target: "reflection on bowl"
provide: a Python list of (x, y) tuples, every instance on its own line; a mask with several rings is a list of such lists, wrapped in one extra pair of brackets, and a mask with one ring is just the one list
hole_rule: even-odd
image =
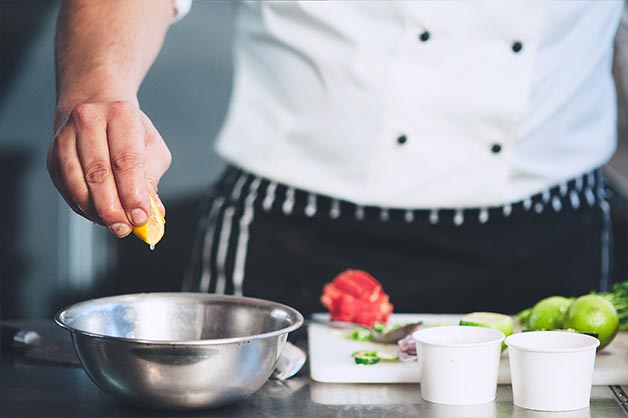
[(62, 310), (54, 316), (57, 324), (70, 331), (76, 352), (85, 370), (95, 384), (108, 394), (121, 401), (145, 407), (169, 409), (198, 409), (222, 406), (248, 397), (261, 387), (271, 374), (282, 350), (288, 334), (303, 324), (303, 316), (293, 308), (273, 302), (250, 298), (192, 293), (148, 293), (104, 298), (78, 303)]

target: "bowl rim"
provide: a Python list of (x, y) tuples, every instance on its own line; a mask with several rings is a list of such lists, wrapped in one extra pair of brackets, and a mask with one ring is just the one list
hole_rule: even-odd
[[(54, 314), (54, 322), (59, 326), (73, 333), (104, 340), (155, 346), (210, 346), (250, 342), (248, 341), (270, 338), (289, 333), (301, 327), (304, 322), (304, 317), (299, 311), (287, 305), (269, 300), (242, 296), (209, 294), (197, 292), (146, 292), (140, 293), (127, 294), (90, 299), (65, 306)], [(238, 300), (259, 305), (283, 309), (293, 314), (297, 320), (292, 325), (274, 331), (247, 336), (215, 339), (189, 340), (160, 340), (127, 338), (97, 333), (76, 328), (64, 322), (61, 316), (72, 308), (96, 302), (102, 303), (114, 300), (119, 301), (130, 300), (148, 296), (175, 296), (192, 297), (198, 299), (210, 299), (216, 301), (229, 301)]]

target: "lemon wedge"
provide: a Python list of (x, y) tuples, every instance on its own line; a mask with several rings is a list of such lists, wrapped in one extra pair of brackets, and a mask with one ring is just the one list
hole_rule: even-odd
[(155, 246), (162, 238), (165, 232), (165, 218), (162, 216), (157, 204), (151, 195), (149, 195), (151, 206), (151, 213), (148, 222), (141, 226), (137, 226), (133, 228), (133, 233), (140, 239), (149, 245), (151, 250), (154, 250)]

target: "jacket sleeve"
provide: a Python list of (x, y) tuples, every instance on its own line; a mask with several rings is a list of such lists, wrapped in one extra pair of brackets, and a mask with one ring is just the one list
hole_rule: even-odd
[(192, 5), (192, 0), (172, 0), (175, 12), (172, 23), (178, 22), (180, 20), (188, 13)]

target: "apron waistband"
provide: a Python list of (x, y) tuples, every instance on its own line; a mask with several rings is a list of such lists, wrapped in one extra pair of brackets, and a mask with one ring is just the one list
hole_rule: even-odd
[(601, 167), (547, 189), (522, 200), (502, 205), (470, 208), (442, 208), (402, 209), (363, 205), (299, 189), (257, 176), (234, 166), (229, 166), (221, 178), (210, 191), (209, 197), (224, 199), (225, 204), (241, 205), (268, 213), (311, 218), (327, 218), (331, 220), (373, 222), (422, 222), (437, 225), (483, 224), (531, 213), (541, 214), (548, 211), (558, 213), (564, 210), (576, 210), (584, 206), (592, 207), (605, 200), (606, 195)]

